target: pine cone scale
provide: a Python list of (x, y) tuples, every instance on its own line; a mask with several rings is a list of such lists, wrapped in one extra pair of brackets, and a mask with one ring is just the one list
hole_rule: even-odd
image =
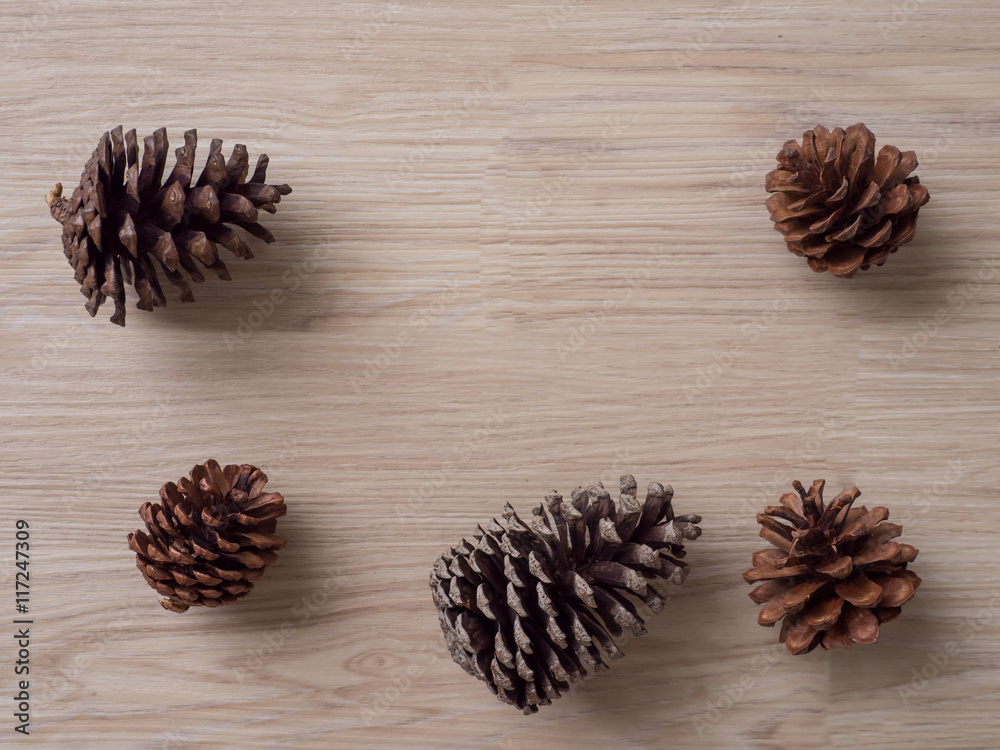
[(856, 574), (837, 584), (834, 589), (839, 597), (859, 607), (871, 608), (877, 604), (881, 598), (882, 590), (879, 586), (862, 574)]
[(907, 601), (915, 594), (916, 588), (914, 581), (907, 577), (881, 577), (879, 584), (882, 590), (882, 594), (880, 605), (884, 608), (898, 608)]
[(801, 618), (803, 621), (817, 630), (825, 630), (830, 627), (840, 618), (845, 601), (843, 598), (834, 597), (820, 601), (808, 610), (804, 612)]
[(816, 571), (833, 579), (842, 579), (847, 577), (855, 567), (851, 557), (847, 556), (843, 556), (826, 565), (821, 565), (816, 567)]

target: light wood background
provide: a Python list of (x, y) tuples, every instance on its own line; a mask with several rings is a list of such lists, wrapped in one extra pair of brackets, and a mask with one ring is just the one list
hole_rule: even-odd
[[(989, 0), (809, 1), (350, 2), (7, 0), (0, 2), (0, 192), (1, 579), (12, 593), (13, 521), (32, 524), (32, 737), (15, 739), (44, 748), (787, 748), (996, 748), (1000, 729), (1000, 618), (997, 495), (1000, 337), (999, 8)], [(678, 509), (705, 515), (687, 584), (611, 670), (532, 718), (501, 704), (449, 660), (426, 584), (431, 561), (509, 501), (525, 512), (548, 491), (616, 478), (623, 471), (672, 484)], [(212, 136), (271, 155), (270, 181), (294, 186), (268, 224), (278, 240), (250, 262), (232, 261), (233, 282), (210, 280), (194, 289), (198, 303), (141, 313), (130, 296), (127, 329), (87, 316), (42, 197), (57, 179), (71, 187), (103, 130), (120, 123), (145, 135), (164, 124), (175, 147), (188, 127), (198, 127), (204, 156)], [(874, 646), (791, 658), (761, 626), (740, 575), (760, 543), (753, 514), (800, 480), (820, 477), (835, 491), (857, 483), (867, 505), (886, 504), (920, 552), (921, 590)], [(879, 268), (848, 281), (815, 274), (785, 250), (764, 209), (763, 178), (782, 142), (819, 123), (846, 126), (864, 120), (882, 142), (917, 151), (930, 198), (914, 241)], [(206, 458), (261, 465), (290, 508), (278, 529), (291, 540), (249, 600), (227, 609), (168, 614), (138, 574), (125, 541), (141, 503)], [(0, 745), (12, 747), (13, 638), (0, 632)]]

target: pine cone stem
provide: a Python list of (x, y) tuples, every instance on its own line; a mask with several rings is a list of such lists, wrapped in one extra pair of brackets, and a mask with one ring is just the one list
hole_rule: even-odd
[(61, 224), (66, 225), (71, 217), (70, 201), (63, 197), (63, 188), (62, 183), (56, 183), (54, 187), (45, 195), (45, 203), (49, 206), (52, 217)]

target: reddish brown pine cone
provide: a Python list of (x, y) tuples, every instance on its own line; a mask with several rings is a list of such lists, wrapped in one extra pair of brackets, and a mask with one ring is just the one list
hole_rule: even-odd
[(766, 176), (766, 190), (772, 194), (766, 203), (776, 230), (784, 236), (789, 251), (805, 257), (813, 270), (850, 278), (860, 269), (883, 265), (889, 255), (914, 237), (919, 208), (929, 201), (929, 193), (916, 176), (909, 176), (918, 164), (914, 151), (903, 152), (887, 144), (875, 155), (875, 137), (863, 123), (846, 129), (836, 128), (832, 132), (821, 126), (804, 133), (801, 145), (795, 140), (787, 141), (777, 156), (778, 167)]
[(822, 494), (825, 480), (816, 480), (807, 493), (798, 481), (792, 482), (796, 492), (782, 495), (779, 506), (770, 506), (757, 516), (761, 536), (776, 547), (753, 553), (753, 567), (742, 575), (749, 584), (764, 582), (749, 594), (755, 603), (764, 604), (757, 622), (768, 627), (783, 619), (780, 638), (792, 654), (806, 653), (821, 645), (824, 649), (851, 648), (853, 643), (875, 643), (881, 624), (899, 616), (902, 604), (911, 598), (922, 580), (906, 567), (918, 554), (916, 547), (891, 541), (903, 532), (900, 525), (885, 522), (889, 511), (883, 507), (851, 507), (861, 493), (855, 486), (839, 494), (829, 505), (824, 505)]
[(62, 239), (65, 254), (88, 301), (85, 307), (92, 317), (108, 297), (116, 306), (111, 322), (125, 326), (125, 284), (132, 284), (138, 296), (137, 308), (147, 311), (167, 303), (158, 280), (160, 272), (176, 288), (183, 303), (195, 301), (188, 280), (205, 281), (201, 268), (209, 269), (221, 279), (230, 280), (229, 272), (217, 253), (219, 244), (240, 258), (254, 258), (252, 251), (230, 224), (270, 244), (274, 236), (258, 222), (259, 209), (273, 214), (282, 196), (292, 192), (288, 185), (265, 185), (268, 157), (262, 154), (250, 179), (246, 180), (249, 164), (246, 146), (236, 145), (228, 162), (222, 155), (222, 140), (211, 141), (206, 165), (196, 181), (193, 174), (197, 136), (195, 129), (186, 132), (172, 171), (163, 179), (168, 147), (166, 131), (163, 127), (145, 139), (140, 161), (135, 129), (123, 134), (120, 125), (103, 135), (70, 198), (64, 198), (60, 183), (45, 197), (53, 217), (63, 225)]
[(473, 543), (465, 540), (439, 557), (431, 571), (430, 584), (444, 638), (456, 664), (485, 683), (498, 699), (531, 714), (560, 696), (573, 684), (607, 668), (605, 660), (623, 657), (615, 639), (645, 634), (643, 611), (660, 612), (666, 599), (656, 588), (660, 581), (683, 582), (689, 567), (680, 559), (685, 555), (684, 542), (700, 537), (699, 515), (674, 515), (671, 488), (653, 481), (642, 500), (638, 499), (635, 479), (628, 474), (620, 478), (621, 494), (616, 504), (601, 483), (575, 490), (569, 500), (554, 492), (532, 511), (531, 520), (522, 520), (507, 503), (502, 524), (495, 519), (476, 531)]
[(193, 468), (190, 477), (167, 483), (160, 489), (161, 504), (144, 503), (139, 511), (148, 533), (138, 530), (128, 536), (129, 546), (136, 554), (136, 563), (148, 584), (165, 597), (160, 604), (170, 611), (184, 612), (191, 606), (220, 606), (244, 597), (252, 590), (254, 583), (277, 558), (276, 553), (287, 541), (275, 534), (277, 519), (287, 513), (282, 494), (263, 491), (268, 477), (258, 468), (248, 465), (229, 465), (223, 468), (214, 459)]

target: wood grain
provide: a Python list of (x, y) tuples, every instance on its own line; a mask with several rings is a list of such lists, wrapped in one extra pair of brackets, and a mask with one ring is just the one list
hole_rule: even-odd
[[(996, 553), (1000, 218), (995, 154), (1000, 132), (1000, 8), (986, 0), (665, 2), (349, 2), (8, 0), (0, 4), (3, 213), (0, 223), (1, 558), (10, 584), (15, 518), (32, 526), (32, 738), (45, 748), (575, 748), (995, 747), (1000, 725), (1000, 604)], [(511, 501), (517, 509), (623, 470), (672, 484), (677, 508), (706, 517), (687, 584), (612, 670), (530, 719), (502, 705), (448, 659), (425, 582), (433, 558)], [(187, 127), (271, 155), (270, 180), (295, 187), (268, 225), (278, 239), (249, 262), (230, 262), (234, 281), (199, 284), (195, 304), (129, 314), (126, 330), (87, 316), (42, 198), (57, 179), (71, 185), (104, 129), (120, 123), (146, 134), (164, 124), (176, 146)], [(915, 565), (925, 584), (876, 645), (791, 659), (759, 625), (740, 575), (759, 544), (753, 515), (791, 482), (821, 477), (835, 490), (857, 483), (867, 504), (886, 504), (921, 553)], [(847, 126), (861, 120), (884, 142), (917, 151), (930, 196), (914, 241), (879, 268), (848, 281), (816, 275), (785, 250), (764, 209), (763, 179), (781, 143), (818, 123)], [(260, 464), (290, 507), (278, 530), (291, 540), (252, 596), (235, 607), (176, 616), (159, 609), (125, 544), (141, 503), (205, 458)], [(12, 638), (0, 636), (3, 695), (13, 695)], [(9, 709), (0, 742), (13, 744)]]

